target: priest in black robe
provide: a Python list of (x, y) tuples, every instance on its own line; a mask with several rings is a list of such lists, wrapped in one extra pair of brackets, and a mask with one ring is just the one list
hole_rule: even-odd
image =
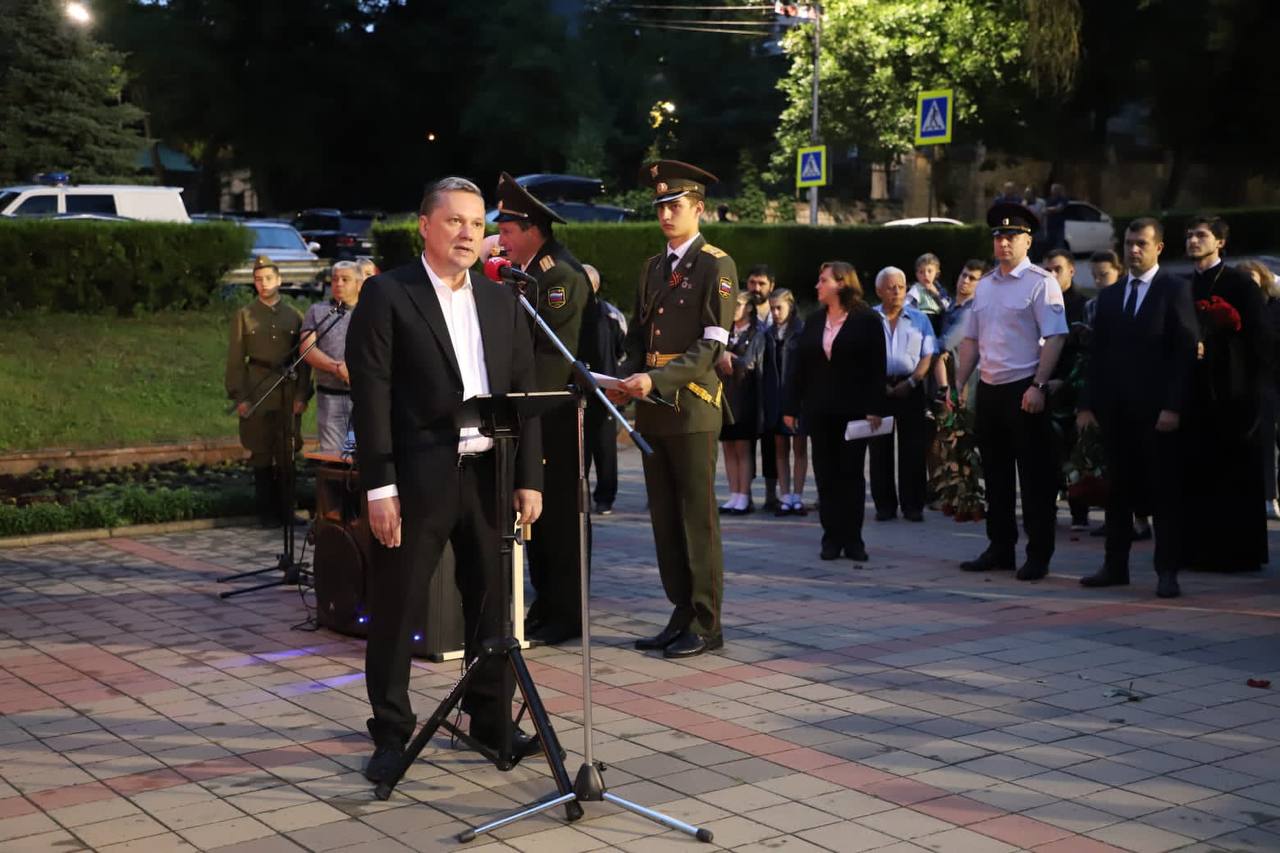
[(1268, 559), (1260, 422), (1265, 381), (1270, 374), (1269, 335), (1262, 292), (1249, 276), (1225, 264), (1221, 254), (1228, 238), (1228, 225), (1217, 216), (1196, 216), (1187, 223), (1186, 255), (1195, 265), (1191, 286), (1200, 331), (1191, 402), (1185, 424), (1187, 475), (1184, 514), (1186, 568), (1223, 572), (1257, 571)]

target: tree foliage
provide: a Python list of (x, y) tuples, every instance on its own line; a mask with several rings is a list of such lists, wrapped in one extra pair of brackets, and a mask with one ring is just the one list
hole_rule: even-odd
[(121, 97), (126, 80), (123, 55), (97, 41), (89, 32), (79, 29), (66, 18), (61, 4), (51, 0), (0, 0), (0, 182), (29, 181), (35, 173), (48, 170), (69, 170), (81, 182), (122, 180), (136, 174), (135, 158), (146, 144), (140, 132), (141, 110)]
[[(1001, 0), (828, 0), (822, 25), (820, 67), (820, 138), (839, 151), (856, 145), (865, 157), (882, 160), (912, 148), (915, 99), (921, 89), (954, 88), (956, 141), (980, 139), (989, 106), (1013, 104), (1026, 90), (1027, 74), (1021, 60), (1028, 25), (1021, 5)], [(778, 144), (772, 166), (782, 174), (789, 167), (797, 147), (807, 143), (811, 118), (812, 59), (812, 24), (794, 28), (783, 41), (792, 66), (779, 85), (787, 98), (777, 132)]]

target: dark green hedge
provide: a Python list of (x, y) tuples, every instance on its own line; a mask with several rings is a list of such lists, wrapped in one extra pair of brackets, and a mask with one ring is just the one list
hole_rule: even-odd
[(3, 220), (0, 229), (0, 312), (12, 314), (36, 309), (92, 313), (110, 311), (127, 314), (140, 310), (204, 306), (216, 295), (218, 281), (231, 267), (243, 263), (251, 249), (252, 237), (248, 230), (229, 222), (181, 224), (162, 223), (37, 220)]
[(1156, 213), (1141, 213), (1113, 217), (1116, 233), (1118, 250), (1123, 248), (1123, 236), (1128, 222), (1140, 216), (1151, 216), (1160, 220), (1165, 228), (1165, 248), (1161, 256), (1167, 259), (1184, 257), (1185, 253), (1185, 233), (1188, 221), (1195, 215), (1206, 213), (1221, 216), (1229, 225), (1229, 235), (1225, 252), (1228, 258), (1273, 251), (1280, 247), (1280, 207), (1213, 209)]
[[(818, 267), (823, 261), (844, 260), (855, 264), (869, 297), (876, 272), (888, 264), (903, 268), (911, 279), (915, 257), (931, 251), (942, 259), (944, 281), (951, 282), (967, 258), (988, 258), (991, 250), (989, 231), (984, 227), (925, 226), (917, 227), (848, 226), (820, 227), (800, 225), (716, 224), (703, 226), (707, 240), (729, 253), (735, 259), (741, 279), (754, 264), (766, 263), (775, 271), (778, 286), (792, 289), (801, 301), (812, 302)], [(664, 241), (656, 223), (574, 223), (556, 227), (556, 235), (582, 261), (600, 269), (607, 298), (630, 312), (643, 260), (661, 250)], [(374, 233), (379, 265), (385, 269), (413, 260), (422, 250), (415, 223), (402, 222), (375, 226)]]
[(65, 504), (56, 502), (36, 503), (22, 507), (0, 504), (0, 537), (28, 535), (86, 529), (113, 528), (133, 524), (145, 524), (204, 518), (246, 515), (255, 512), (251, 487), (228, 488), (216, 491), (207, 490), (152, 488), (127, 486), (117, 494), (89, 496)]

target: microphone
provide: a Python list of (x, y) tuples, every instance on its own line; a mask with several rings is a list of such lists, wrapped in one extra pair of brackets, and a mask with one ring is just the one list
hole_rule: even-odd
[(486, 260), (484, 264), (484, 273), (486, 277), (495, 282), (503, 282), (524, 285), (537, 285), (537, 279), (525, 272), (515, 268), (509, 258), (499, 256), (495, 256)]

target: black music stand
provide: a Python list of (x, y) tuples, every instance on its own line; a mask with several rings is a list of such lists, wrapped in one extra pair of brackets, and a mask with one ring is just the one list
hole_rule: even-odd
[[(577, 820), (584, 812), (575, 800), (574, 786), (565, 767), (560, 746), (514, 634), (514, 621), (510, 601), (513, 567), (514, 525), (500, 521), (500, 561), (503, 577), (499, 592), (504, 619), (503, 636), (484, 639), (479, 655), (467, 665), (462, 676), (407, 747), (394, 776), (377, 784), (374, 795), (385, 801), (437, 731), (442, 728), (494, 763), (499, 769), (508, 770), (515, 765), (511, 752), (511, 726), (505, 726), (499, 751), (491, 750), (448, 720), (461, 701), (482, 660), (499, 656), (507, 661), (502, 696), (513, 675), (540, 741), (559, 794), (530, 807), (525, 813), (536, 814), (564, 803), (568, 820)], [(455, 421), (460, 428), (475, 427), (494, 440), (495, 468), (494, 499), (497, 519), (510, 519), (512, 511), (514, 448), (522, 422), (575, 399), (575, 394), (566, 391), (479, 395), (464, 402)]]

